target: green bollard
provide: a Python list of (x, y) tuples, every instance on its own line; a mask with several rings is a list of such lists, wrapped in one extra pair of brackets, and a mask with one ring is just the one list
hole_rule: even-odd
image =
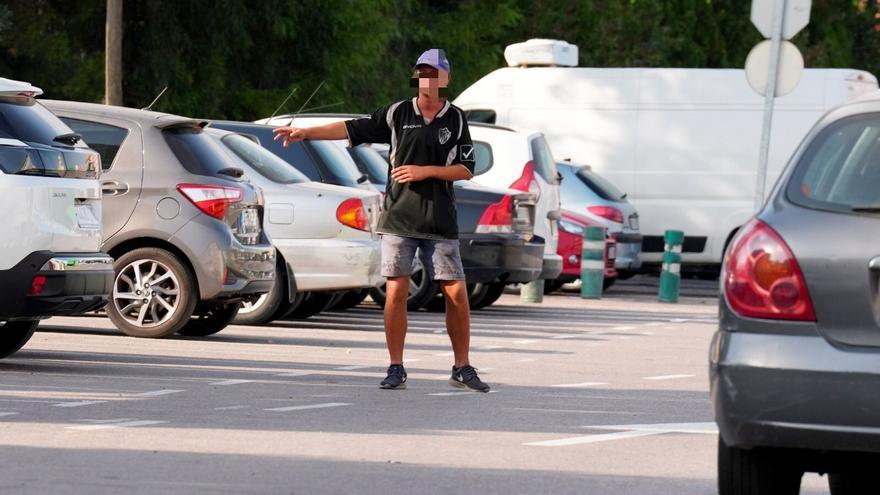
[(660, 276), (659, 293), (659, 302), (674, 303), (678, 302), (680, 287), (680, 278), (681, 254), (684, 235), (683, 231), (667, 230), (664, 235), (665, 244), (664, 253), (662, 257), (662, 267)]
[(592, 226), (585, 228), (582, 248), (581, 271), (581, 298), (586, 299), (600, 299), (602, 295), (603, 290), (605, 263), (605, 251), (606, 247), (605, 234), (605, 228)]
[(544, 285), (545, 281), (542, 279), (538, 279), (521, 285), (520, 293), (522, 303), (542, 303), (544, 292)]

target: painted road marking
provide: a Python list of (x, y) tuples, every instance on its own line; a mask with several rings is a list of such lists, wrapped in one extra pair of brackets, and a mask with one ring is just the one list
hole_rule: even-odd
[[(557, 335), (550, 337), (553, 339), (569, 339), (581, 337), (585, 336), (587, 334), (569, 334), (565, 335)], [(593, 333), (593, 335), (599, 335), (602, 333)]]
[(604, 382), (583, 382), (581, 383), (561, 384), (551, 385), (552, 387), (563, 388), (577, 388), (588, 387), (606, 385), (608, 384)]
[[(468, 390), (468, 391), (445, 392), (437, 393), (430, 393), (426, 395), (430, 396), (448, 396), (471, 395), (480, 395), (480, 392)], [(497, 390), (491, 390), (487, 393), (497, 393)]]
[(518, 362), (534, 362), (538, 360), (535, 358), (526, 358), (518, 360)]
[(616, 440), (656, 435), (656, 432), (640, 431), (629, 431), (624, 432), (605, 434), (598, 434), (574, 437), (553, 440), (523, 443), (524, 446), (558, 447), (594, 443), (605, 441)]
[(354, 365), (352, 366), (345, 366), (334, 368), (336, 370), (347, 371), (351, 371), (369, 368), (372, 366), (362, 365)]
[(172, 394), (185, 392), (185, 390), (171, 389), (162, 389), (164, 390), (159, 390), (133, 394), (134, 396), (145, 397), (154, 397), (168, 395)]
[(277, 374), (276, 376), (285, 377), (295, 377), (311, 375), (315, 374), (314, 372), (310, 371), (296, 371), (292, 372), (289, 372)]
[(449, 351), (451, 352), (446, 352), (434, 354), (434, 356), (440, 356), (444, 357), (449, 356), (454, 356), (454, 352), (453, 352)]
[(154, 425), (168, 423), (165, 421), (135, 420), (130, 421), (124, 421), (112, 423), (86, 425), (70, 426), (66, 428), (72, 430), (89, 431), (133, 427)]
[(584, 428), (607, 430), (627, 430), (614, 433), (588, 435), (552, 440), (525, 443), (522, 445), (531, 446), (555, 447), (586, 444), (632, 438), (673, 433), (698, 434), (718, 434), (717, 426), (713, 423), (668, 423), (663, 424), (621, 425), (597, 425), (584, 426)]
[(0, 417), (3, 417), (17, 415), (20, 413), (16, 412), (0, 412)]
[(250, 407), (251, 406), (243, 405), (235, 405), (233, 406), (227, 406), (214, 408), (214, 410), (235, 410), (246, 409)]
[(535, 340), (525, 339), (526, 340), (521, 340), (513, 341), (513, 344), (522, 345), (530, 344), (538, 342), (539, 341)]
[(476, 349), (481, 350), (492, 350), (499, 349), (503, 348), (503, 346), (491, 345), (487, 345), (485, 346), (479, 347)]
[(304, 405), (296, 406), (291, 406), (263, 409), (269, 411), (278, 411), (280, 412), (293, 411), (329, 408), (347, 406), (352, 405), (349, 403), (325, 403), (321, 404)]
[(241, 384), (246, 383), (251, 383), (255, 380), (237, 379), (231, 379), (210, 383), (210, 385), (217, 386), (225, 386)]
[(657, 376), (645, 377), (642, 379), (649, 380), (669, 380), (673, 379), (686, 378), (695, 377), (695, 375), (687, 374), (674, 374), (670, 375), (663, 375)]
[(59, 407), (68, 408), (84, 406), (98, 404), (106, 403), (108, 401), (100, 400), (94, 400), (92, 401), (66, 402), (54, 404), (55, 407)]
[(619, 331), (632, 330), (636, 328), (637, 327), (629, 326), (621, 326), (619, 327), (615, 327), (611, 329), (614, 330)]

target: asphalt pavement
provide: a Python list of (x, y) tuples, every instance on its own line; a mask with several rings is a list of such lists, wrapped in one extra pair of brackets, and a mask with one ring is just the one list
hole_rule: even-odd
[[(708, 399), (707, 357), (709, 341), (717, 323), (717, 283), (687, 282), (679, 304), (660, 304), (640, 280), (616, 284), (601, 301), (584, 301), (571, 292), (546, 297), (543, 304), (523, 304), (516, 294), (505, 294), (495, 306), (473, 313), (472, 362), (494, 390), (489, 395), (461, 391), (447, 385), (452, 359), (442, 313), (411, 313), (405, 365), (409, 375), (407, 390), (388, 391), (377, 388), (387, 365), (380, 309), (368, 301), (355, 309), (261, 327), (233, 326), (210, 338), (135, 339), (118, 335), (107, 318), (50, 318), (23, 351), (0, 362), (0, 491), (14, 493), (206, 493), (355, 494), (469, 493), (490, 494), (712, 494), (715, 490), (715, 449), (717, 437)], [(803, 493), (827, 493), (824, 477), (805, 476)]]

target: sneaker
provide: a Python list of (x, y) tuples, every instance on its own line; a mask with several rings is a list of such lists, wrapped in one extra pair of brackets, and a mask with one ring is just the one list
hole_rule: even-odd
[(385, 389), (405, 389), (406, 385), (407, 375), (403, 365), (391, 365), (388, 369), (386, 378), (380, 383), (380, 388)]
[(449, 384), (455, 387), (462, 388), (466, 388), (477, 392), (488, 393), (490, 390), (490, 386), (482, 382), (477, 374), (477, 371), (473, 366), (467, 365), (461, 368), (452, 367), (452, 375), (449, 380)]

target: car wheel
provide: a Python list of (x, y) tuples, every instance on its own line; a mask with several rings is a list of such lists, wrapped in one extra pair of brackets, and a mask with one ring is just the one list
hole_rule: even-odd
[(506, 285), (502, 282), (497, 282), (493, 283), (487, 284), (487, 289), (485, 295), (476, 305), (472, 305), (472, 309), (481, 309), (492, 305), (502, 296)]
[(612, 286), (613, 286), (616, 281), (616, 278), (604, 278), (603, 283), (603, 291), (607, 290)]
[(244, 325), (262, 325), (275, 319), (283, 301), (288, 297), (288, 291), (283, 266), (276, 268), (275, 279), (272, 287), (268, 293), (260, 295), (256, 300), (252, 301), (239, 303), (239, 309), (234, 321), (235, 324)]
[[(479, 303), (485, 295), (488, 289), (487, 284), (477, 283), (472, 284), (467, 284), (467, 290), (469, 307), (473, 308), (475, 304)], [(437, 294), (423, 307), (427, 310), (433, 312), (444, 312), (446, 308), (445, 301), (445, 297), (442, 290), (438, 289)]]
[(177, 333), (187, 336), (205, 336), (212, 335), (219, 332), (228, 326), (235, 319), (240, 307), (238, 303), (225, 304), (217, 303), (200, 308), (192, 318)]
[(284, 317), (287, 319), (305, 319), (318, 314), (327, 309), (334, 299), (336, 294), (333, 292), (308, 292), (300, 304)]
[(348, 291), (343, 294), (337, 303), (330, 308), (330, 310), (339, 311), (343, 311), (355, 307), (365, 300), (369, 293), (367, 289)]
[(283, 320), (300, 306), (308, 295), (310, 292), (296, 292), (292, 301), (288, 299), (283, 300), (282, 303), (277, 311), (273, 320)]
[[(409, 291), (407, 299), (407, 307), (408, 311), (415, 311), (425, 307), (438, 292), (438, 286), (427, 275), (420, 260), (416, 259), (413, 265), (413, 270), (410, 278)], [(370, 296), (379, 306), (384, 307), (386, 300), (385, 284), (369, 290)]]
[(562, 288), (565, 283), (557, 279), (553, 280), (545, 280), (544, 290), (544, 294), (547, 295), (551, 294), (557, 291)]
[(157, 248), (138, 248), (123, 255), (114, 262), (115, 278), (110, 302), (106, 307), (107, 314), (116, 327), (128, 336), (151, 338), (162, 338), (174, 334), (189, 322), (196, 305), (195, 277), (179, 258), (171, 252)]
[(782, 456), (774, 456), (773, 451), (756, 449), (748, 450), (727, 446), (719, 435), (718, 448), (718, 481), (719, 495), (795, 495), (799, 493), (803, 470), (796, 467), (786, 458)]
[(33, 335), (39, 323), (39, 320), (24, 320), (20, 321), (14, 321), (0, 322), (0, 358), (4, 358), (14, 353), (23, 347)]

